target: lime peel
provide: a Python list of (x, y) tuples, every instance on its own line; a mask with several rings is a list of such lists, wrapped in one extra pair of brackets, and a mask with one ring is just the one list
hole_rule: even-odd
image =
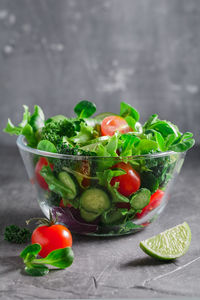
[(161, 260), (172, 260), (184, 255), (187, 251), (189, 247), (191, 240), (191, 231), (189, 226), (187, 222), (183, 222), (185, 223), (180, 224), (161, 233), (150, 238), (140, 242), (140, 247), (144, 252), (152, 257), (157, 258)]

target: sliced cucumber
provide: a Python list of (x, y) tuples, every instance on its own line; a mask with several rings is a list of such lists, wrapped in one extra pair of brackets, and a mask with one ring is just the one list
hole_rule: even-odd
[(74, 197), (75, 198), (77, 194), (77, 188), (76, 184), (68, 173), (64, 171), (63, 171), (58, 174), (58, 178), (64, 185), (70, 189)]
[(134, 193), (130, 201), (131, 205), (131, 207), (135, 209), (136, 210), (140, 210), (144, 208), (144, 207), (148, 205), (150, 200), (151, 194), (150, 190), (149, 190), (145, 188), (141, 188), (141, 189)]
[(99, 215), (98, 213), (94, 213), (90, 212), (87, 211), (82, 208), (80, 210), (80, 214), (83, 219), (88, 222), (91, 222), (95, 220)]
[(82, 194), (80, 198), (80, 207), (89, 212), (101, 214), (103, 212), (109, 209), (111, 205), (111, 203), (107, 194), (107, 193), (100, 189), (96, 188), (92, 188), (85, 190)]
[(123, 223), (123, 222), (125, 218), (119, 210), (115, 209), (107, 212), (104, 212), (101, 217), (101, 222), (105, 225), (117, 225)]

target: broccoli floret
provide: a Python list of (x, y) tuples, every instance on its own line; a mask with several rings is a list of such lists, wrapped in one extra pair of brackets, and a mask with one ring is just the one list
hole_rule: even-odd
[(76, 135), (76, 131), (78, 131), (80, 126), (81, 120), (71, 121), (67, 119), (65, 119), (58, 122), (54, 122), (54, 121), (47, 123), (42, 129), (41, 135), (41, 139), (47, 140), (51, 142), (56, 146), (62, 144), (63, 138), (64, 137), (70, 138)]
[(56, 148), (57, 148), (57, 152), (60, 154), (73, 155), (78, 155), (78, 151), (79, 147), (77, 146), (73, 146), (69, 144), (67, 144), (61, 143), (63, 144), (58, 144)]
[[(67, 155), (80, 156), (96, 156), (96, 154), (95, 152), (87, 151), (81, 149), (77, 146), (74, 146), (74, 147), (69, 144), (59, 144), (58, 146), (57, 144), (57, 149), (58, 153)], [(68, 167), (72, 169), (72, 170), (79, 169), (80, 163), (81, 165), (81, 160), (71, 159), (54, 159), (54, 172), (57, 173), (61, 172), (63, 169), (63, 167)]]
[(41, 137), (42, 140), (47, 140), (51, 142), (55, 145), (60, 144), (62, 140), (62, 138), (59, 134), (59, 129), (58, 122), (51, 122), (47, 124), (42, 128)]
[(76, 146), (73, 146), (69, 144), (59, 144), (57, 147), (57, 149), (58, 153), (62, 154), (71, 155), (88, 156), (96, 156), (96, 153), (91, 151), (87, 151), (79, 148), (76, 144)]
[(5, 228), (4, 237), (4, 239), (10, 242), (19, 244), (27, 242), (31, 237), (31, 232), (26, 228), (20, 228), (19, 226), (15, 225), (10, 225)]

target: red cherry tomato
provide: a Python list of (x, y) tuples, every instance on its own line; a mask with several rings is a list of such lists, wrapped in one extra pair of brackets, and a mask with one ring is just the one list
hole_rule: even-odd
[(42, 248), (39, 254), (41, 257), (45, 257), (52, 251), (58, 249), (72, 246), (72, 237), (71, 233), (65, 226), (58, 224), (54, 225), (48, 226), (42, 226), (38, 227), (33, 231), (31, 239), (32, 244), (36, 243), (40, 244)]
[[(41, 188), (46, 189), (44, 190), (48, 190), (48, 185), (44, 179), (41, 175), (40, 172), (44, 165), (45, 166), (49, 165), (49, 163), (46, 158), (42, 157), (40, 157), (40, 158), (36, 165), (35, 169), (35, 173), (36, 179)], [(53, 170), (53, 166), (54, 165), (50, 164), (51, 169)]]
[(119, 116), (109, 116), (105, 118), (104, 118), (101, 124), (101, 135), (104, 136), (112, 136), (114, 135), (116, 131), (119, 131), (121, 133), (127, 133), (131, 131), (133, 131), (132, 130), (127, 123), (126, 120)]
[(141, 218), (146, 215), (146, 214), (154, 209), (159, 206), (164, 195), (164, 191), (158, 189), (155, 193), (151, 195), (150, 201), (148, 205), (147, 206), (143, 208), (141, 213), (137, 213), (137, 217), (140, 218)]
[(110, 184), (113, 186), (117, 183), (119, 182), (118, 192), (127, 197), (134, 193), (135, 192), (140, 188), (141, 183), (140, 179), (140, 175), (135, 171), (129, 163), (120, 162), (113, 166), (112, 169), (115, 168), (119, 168), (125, 171), (127, 173), (119, 176), (117, 176), (112, 178)]

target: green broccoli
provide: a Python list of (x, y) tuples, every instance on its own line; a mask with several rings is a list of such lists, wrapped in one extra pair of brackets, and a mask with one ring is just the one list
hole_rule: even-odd
[(41, 134), (41, 139), (43, 140), (47, 140), (51, 142), (56, 146), (63, 143), (63, 137), (67, 137), (68, 138), (72, 137), (76, 135), (76, 131), (79, 129), (80, 123), (82, 121), (71, 121), (67, 119), (62, 120), (57, 122), (52, 121), (46, 124), (45, 125), (42, 129)]
[(30, 240), (31, 236), (31, 232), (26, 228), (20, 228), (19, 226), (15, 225), (10, 225), (5, 228), (4, 237), (4, 239), (10, 242), (19, 244), (24, 243)]
[[(87, 151), (81, 149), (77, 146), (72, 146), (69, 144), (59, 144), (58, 146), (57, 144), (57, 149), (58, 153), (67, 155), (80, 156), (96, 156), (96, 154), (95, 152)], [(54, 159), (54, 172), (57, 173), (61, 172), (63, 169), (63, 167), (68, 167), (72, 169), (72, 170), (79, 169), (80, 163), (81, 165), (81, 160), (65, 159)]]

